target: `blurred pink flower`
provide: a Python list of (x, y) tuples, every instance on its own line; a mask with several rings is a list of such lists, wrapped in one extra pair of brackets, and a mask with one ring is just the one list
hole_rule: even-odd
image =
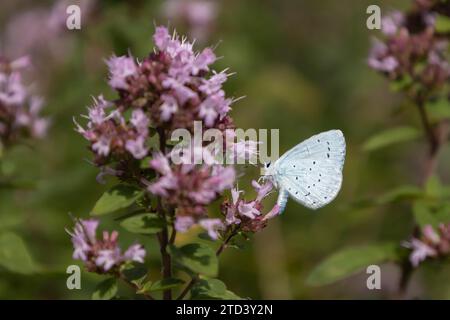
[(207, 231), (210, 238), (214, 240), (216, 240), (220, 237), (218, 231), (221, 230), (225, 229), (225, 225), (223, 223), (220, 219), (214, 218), (216, 219), (202, 219), (199, 221), (199, 225)]
[(163, 13), (171, 20), (173, 20), (180, 24), (185, 24), (189, 30), (189, 32), (192, 37), (204, 42), (209, 35), (217, 18), (219, 9), (219, 5), (218, 1), (212, 0), (168, 0), (164, 2)]
[(176, 230), (179, 232), (183, 233), (189, 230), (195, 223), (195, 221), (193, 217), (189, 216), (177, 216), (176, 218), (175, 225), (174, 225)]
[(410, 255), (410, 261), (413, 266), (416, 267), (423, 261), (428, 257), (432, 257), (436, 256), (436, 252), (433, 248), (421, 241), (417, 239), (413, 239), (409, 242), (404, 244), (406, 245), (405, 246), (413, 250), (411, 254)]
[(45, 136), (49, 125), (49, 120), (40, 116), (43, 104), (43, 99), (32, 94), (30, 89), (26, 87), (22, 80), (22, 72), (26, 70), (30, 65), (28, 57), (23, 57), (16, 60), (10, 61), (0, 56), (0, 142), (4, 145), (9, 145), (23, 138), (41, 138)]

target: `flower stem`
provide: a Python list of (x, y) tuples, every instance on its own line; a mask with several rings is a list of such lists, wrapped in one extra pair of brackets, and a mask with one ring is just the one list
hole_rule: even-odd
[[(162, 275), (164, 279), (170, 278), (172, 275), (172, 268), (171, 257), (167, 251), (167, 247), (169, 243), (168, 231), (167, 222), (166, 212), (163, 208), (161, 199), (162, 198), (158, 197), (157, 202), (157, 209), (159, 216), (165, 221), (164, 226), (161, 232), (157, 234), (159, 242), (162, 262)], [(158, 130), (159, 135), (160, 151), (165, 155), (166, 144), (165, 131), (164, 133), (164, 129)], [(171, 288), (163, 291), (163, 300), (172, 300), (172, 292)]]
[[(420, 96), (416, 98), (416, 103), (419, 113), (422, 125), (426, 135), (429, 150), (426, 156), (423, 166), (423, 171), (421, 179), (421, 184), (424, 185), (435, 172), (437, 167), (439, 151), (447, 140), (449, 133), (449, 124), (448, 120), (444, 120), (434, 126), (430, 122), (428, 114), (425, 108), (425, 97)], [(405, 260), (401, 266), (401, 273), (398, 292), (399, 297), (403, 297), (405, 294), (414, 269), (413, 268), (408, 260)], [(413, 227), (417, 229), (417, 225)]]

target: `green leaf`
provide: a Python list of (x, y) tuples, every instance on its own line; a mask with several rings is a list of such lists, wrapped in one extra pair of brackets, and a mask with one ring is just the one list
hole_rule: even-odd
[(318, 265), (309, 276), (306, 281), (308, 285), (317, 286), (330, 284), (354, 274), (368, 267), (369, 265), (382, 263), (388, 261), (397, 260), (399, 254), (398, 251), (398, 244), (381, 244), (361, 246), (348, 248), (334, 254)]
[(215, 253), (212, 248), (205, 244), (201, 243), (191, 243), (179, 248), (172, 246), (169, 247), (170, 252), (177, 263), (182, 266), (195, 273), (206, 275), (212, 277), (216, 276), (218, 272), (218, 261)]
[(444, 224), (450, 223), (450, 204), (448, 203), (444, 203), (435, 213), (435, 217), (438, 222), (439, 220), (439, 223), (446, 223)]
[(13, 176), (17, 169), (17, 167), (16, 163), (12, 160), (7, 160), (5, 159), (0, 162), (0, 173), (5, 176)]
[(147, 293), (159, 291), (163, 291), (168, 289), (172, 289), (180, 286), (185, 283), (183, 280), (175, 278), (167, 278), (154, 282), (155, 283), (149, 282), (148, 282), (144, 285), (142, 289), (137, 292), (138, 293)]
[(401, 186), (389, 191), (381, 196), (377, 199), (376, 204), (381, 205), (389, 203), (392, 203), (407, 199), (413, 199), (421, 197), (423, 194), (423, 192), (419, 187), (411, 185), (403, 185), (405, 186)]
[(413, 207), (412, 208), (414, 217), (417, 224), (422, 228), (427, 225), (433, 225), (431, 226), (436, 227), (439, 225), (439, 221), (437, 220), (430, 207), (425, 201), (418, 200), (413, 203)]
[(121, 270), (122, 274), (124, 275), (127, 280), (139, 286), (143, 283), (148, 274), (148, 270), (145, 266), (144, 264), (133, 262), (134, 263), (129, 263), (124, 265)]
[(426, 195), (432, 198), (439, 198), (443, 195), (442, 194), (443, 187), (438, 177), (436, 176), (431, 176), (426, 182), (425, 187), (425, 191)]
[(0, 233), (0, 266), (3, 267), (12, 272), (24, 274), (31, 274), (39, 271), (39, 267), (36, 265), (28, 251), (27, 247), (21, 238), (12, 232)]
[(409, 141), (413, 140), (419, 137), (421, 133), (417, 128), (404, 126), (402, 127), (398, 127), (384, 131), (373, 136), (366, 141), (363, 146), (363, 150), (368, 152), (372, 151), (398, 143)]
[(143, 234), (155, 234), (160, 231), (164, 227), (164, 222), (161, 218), (154, 214), (146, 213), (145, 214), (141, 214), (124, 219), (120, 224), (123, 228), (132, 233)]
[(92, 210), (91, 215), (96, 216), (105, 215), (130, 206), (138, 199), (143, 195), (143, 191), (134, 187), (128, 185), (120, 184), (113, 187), (109, 190), (104, 193), (96, 203)]
[(225, 300), (240, 300), (241, 298), (232, 292), (227, 289), (225, 284), (221, 281), (217, 279), (199, 279), (191, 289), (191, 299), (202, 300), (206, 299)]
[(208, 235), (208, 233), (207, 232), (202, 232), (198, 234), (198, 237), (199, 239), (211, 242), (215, 241)]
[(435, 23), (435, 30), (439, 33), (446, 33), (450, 32), (450, 18), (446, 16), (442, 15), (437, 15)]
[(116, 293), (117, 295), (118, 287), (117, 280), (114, 278), (110, 278), (101, 282), (97, 285), (92, 297), (93, 300), (109, 300), (115, 297)]

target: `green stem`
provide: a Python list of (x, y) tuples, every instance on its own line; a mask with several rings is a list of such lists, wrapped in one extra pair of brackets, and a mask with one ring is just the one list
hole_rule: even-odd
[[(421, 182), (423, 186), (435, 172), (437, 167), (439, 151), (447, 140), (449, 132), (449, 124), (447, 120), (442, 121), (434, 127), (431, 123), (427, 112), (425, 108), (425, 97), (419, 96), (416, 101), (422, 125), (426, 135), (429, 150), (426, 158), (424, 164)], [(401, 273), (398, 292), (399, 297), (403, 297), (405, 294), (414, 269), (407, 258), (401, 265)], [(416, 226), (413, 228), (417, 228), (417, 224)]]
[[(157, 234), (159, 242), (162, 262), (162, 273), (163, 279), (172, 278), (172, 268), (171, 257), (167, 251), (167, 247), (169, 243), (168, 231), (167, 222), (166, 212), (163, 208), (161, 199), (162, 198), (158, 197), (157, 202), (157, 210), (159, 215), (164, 221), (164, 226), (161, 232)], [(165, 155), (166, 147), (166, 139), (164, 129), (158, 130), (159, 135), (160, 151)], [(172, 289), (168, 289), (163, 291), (163, 300), (172, 300)]]

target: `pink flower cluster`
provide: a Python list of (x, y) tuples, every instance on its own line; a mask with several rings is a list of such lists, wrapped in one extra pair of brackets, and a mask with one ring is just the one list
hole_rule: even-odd
[(78, 220), (75, 225), (73, 232), (67, 232), (71, 235), (74, 248), (73, 258), (83, 261), (88, 271), (100, 273), (116, 272), (123, 263), (133, 261), (143, 263), (146, 253), (144, 248), (139, 244), (132, 245), (122, 254), (121, 250), (117, 242), (118, 236), (118, 232), (114, 231), (110, 233), (104, 230), (102, 239), (97, 239), (96, 232), (99, 224), (98, 220), (93, 219), (89, 220)]
[(203, 41), (207, 39), (213, 27), (218, 15), (219, 7), (218, 1), (202, 0), (167, 0), (164, 4), (163, 9), (165, 16), (171, 21), (176, 21), (177, 24), (185, 26), (189, 31), (190, 36), (201, 41)]
[(236, 188), (231, 190), (231, 201), (225, 201), (222, 205), (221, 209), (222, 213), (225, 217), (225, 221), (226, 225), (239, 225), (242, 231), (247, 232), (257, 232), (264, 228), (267, 224), (268, 220), (278, 215), (280, 210), (279, 206), (275, 205), (272, 209), (265, 214), (262, 214), (263, 208), (262, 202), (265, 197), (267, 197), (274, 187), (269, 181), (261, 185), (256, 181), (252, 182), (253, 187), (257, 193), (255, 200), (247, 201), (241, 197), (242, 192)]
[(188, 215), (178, 215), (175, 224), (175, 228), (180, 232), (185, 232), (194, 225), (197, 224), (207, 231), (209, 236), (213, 239), (217, 239), (221, 232), (226, 232), (227, 229), (235, 226), (244, 232), (250, 232), (254, 233), (263, 229), (267, 224), (268, 220), (278, 215), (280, 209), (277, 204), (269, 211), (265, 214), (262, 213), (264, 209), (262, 203), (263, 199), (268, 196), (273, 187), (271, 183), (267, 182), (262, 185), (253, 180), (252, 184), (257, 194), (256, 198), (250, 201), (247, 201), (241, 197), (242, 191), (235, 188), (231, 189), (231, 202), (226, 200), (221, 204), (221, 209), (224, 219), (214, 218), (204, 218), (196, 219)]
[[(171, 36), (166, 27), (157, 27), (153, 38), (156, 46), (155, 51), (141, 62), (130, 56), (112, 56), (107, 62), (109, 69), (109, 85), (118, 92), (120, 98), (113, 102), (107, 101), (100, 96), (88, 110), (88, 122), (85, 128), (77, 124), (77, 129), (90, 143), (91, 150), (95, 153), (97, 165), (107, 163), (109, 159), (121, 159), (128, 155), (140, 160), (148, 154), (149, 126), (162, 129), (168, 134), (173, 130), (179, 128), (193, 129), (194, 121), (202, 121), (204, 128), (215, 128), (222, 130), (234, 127), (228, 113), (231, 109), (232, 99), (225, 96), (222, 86), (229, 75), (224, 71), (218, 73), (211, 70), (210, 65), (216, 61), (216, 56), (211, 49), (207, 48), (200, 52), (193, 52), (193, 44), (175, 34)], [(131, 118), (127, 115), (131, 112)]]
[(450, 224), (440, 224), (437, 231), (430, 225), (425, 226), (422, 230), (421, 234), (419, 238), (413, 238), (409, 241), (405, 242), (404, 246), (412, 250), (410, 257), (410, 261), (413, 266), (416, 267), (423, 261), (428, 258), (435, 258), (441, 256), (447, 256), (450, 252)]
[(45, 62), (45, 66), (47, 69), (50, 63), (61, 62), (67, 59), (74, 44), (74, 40), (73, 36), (66, 26), (66, 22), (68, 15), (65, 10), (71, 5), (75, 5), (79, 6), (82, 14), (82, 20), (83, 26), (90, 19), (97, 4), (95, 0), (55, 0), (50, 7), (38, 5), (36, 1), (33, 7), (26, 10), (19, 11), (18, 14), (7, 16), (8, 20), (2, 31), (2, 44), (6, 54), (12, 56), (31, 55), (33, 60), (41, 63)]
[(46, 133), (49, 122), (47, 119), (41, 117), (40, 114), (43, 104), (43, 100), (39, 97), (32, 95), (29, 90), (22, 81), (23, 75), (22, 71), (30, 66), (29, 58), (25, 57), (12, 61), (0, 57), (0, 143), (6, 146), (20, 139), (31, 137), (32, 138), (42, 138)]
[(215, 164), (211, 155), (203, 147), (197, 152), (202, 152), (209, 155), (209, 160), (200, 165), (194, 165), (192, 159), (187, 157), (180, 159), (183, 163), (171, 166), (167, 157), (161, 154), (155, 154), (149, 165), (159, 174), (159, 178), (154, 182), (148, 186), (148, 190), (153, 194), (160, 196), (163, 200), (165, 205), (176, 208), (176, 215), (175, 227), (178, 232), (185, 232), (193, 225), (197, 223), (207, 230), (212, 239), (218, 239), (218, 230), (224, 229), (224, 225), (220, 219), (209, 219), (207, 215), (207, 206), (217, 199), (226, 190), (232, 188), (235, 181), (236, 175), (234, 168), (230, 166), (226, 167), (219, 164)]
[(437, 13), (432, 6), (421, 6), (407, 14), (396, 11), (384, 16), (382, 20), (382, 32), (384, 36), (384, 40), (374, 39), (368, 60), (368, 65), (372, 68), (385, 74), (392, 80), (399, 80), (405, 83), (405, 88), (414, 88), (413, 84), (419, 84), (429, 89), (435, 89), (440, 87), (446, 83), (450, 76), (450, 66), (447, 61), (446, 54), (448, 47), (448, 41), (437, 32), (435, 28), (435, 17)]
[(84, 116), (88, 119), (87, 127), (84, 128), (75, 122), (77, 126), (77, 131), (82, 134), (85, 138), (91, 142), (91, 150), (97, 155), (96, 162), (102, 164), (108, 157), (120, 159), (124, 157), (131, 156), (136, 159), (142, 159), (147, 155), (148, 149), (145, 144), (148, 137), (150, 121), (144, 112), (140, 109), (133, 110), (128, 120), (125, 117), (118, 109), (114, 109), (112, 103), (104, 99), (103, 96), (99, 96), (88, 110), (88, 115)]

